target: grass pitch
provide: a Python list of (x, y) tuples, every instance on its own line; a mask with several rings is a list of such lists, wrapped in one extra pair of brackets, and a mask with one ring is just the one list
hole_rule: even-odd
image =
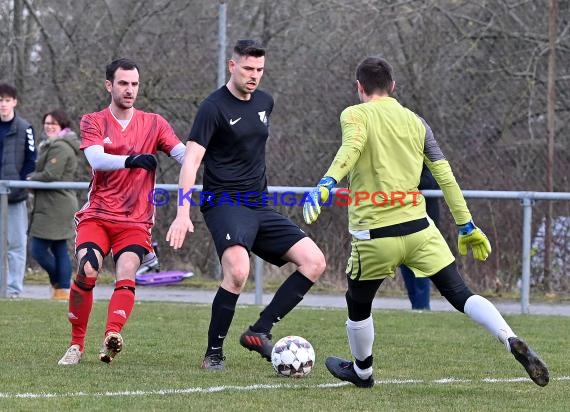
[(199, 367), (204, 353), (210, 312), (210, 306), (179, 303), (138, 302), (123, 333), (125, 348), (110, 365), (100, 362), (97, 355), (102, 339), (107, 301), (95, 301), (83, 361), (77, 366), (58, 366), (57, 362), (67, 348), (70, 328), (66, 318), (67, 305), (61, 302), (34, 300), (0, 300), (0, 410), (102, 410), (144, 411), (149, 410), (244, 411), (483, 411), (568, 411), (570, 403), (570, 372), (567, 317), (520, 315), (506, 317), (513, 329), (539, 352), (551, 370), (551, 383), (542, 389), (530, 381), (521, 365), (481, 327), (460, 313), (393, 311), (374, 311), (376, 338), (374, 353), (376, 386), (371, 389), (360, 389), (333, 379), (324, 366), (324, 358), (329, 355), (349, 357), (344, 323), (346, 319), (346, 310), (297, 308), (273, 329), (274, 340), (290, 334), (303, 336), (313, 344), (317, 358), (315, 368), (307, 378), (293, 379), (277, 376), (270, 365), (257, 354), (243, 349), (238, 342), (240, 333), (257, 318), (261, 307), (239, 306), (225, 344), (226, 372), (204, 372)]

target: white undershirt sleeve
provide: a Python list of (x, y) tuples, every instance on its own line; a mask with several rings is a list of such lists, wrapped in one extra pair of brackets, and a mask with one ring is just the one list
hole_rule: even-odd
[(103, 146), (98, 145), (94, 145), (88, 147), (84, 149), (84, 153), (89, 163), (93, 170), (100, 171), (108, 171), (121, 169), (125, 168), (125, 161), (128, 156), (126, 155), (115, 155), (109, 154), (104, 152)]
[(173, 158), (180, 164), (184, 163), (183, 162), (186, 147), (183, 143), (179, 143), (171, 150), (170, 155)]

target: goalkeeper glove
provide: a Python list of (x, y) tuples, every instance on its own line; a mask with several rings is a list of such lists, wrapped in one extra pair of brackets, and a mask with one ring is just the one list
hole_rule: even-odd
[(337, 183), (335, 179), (329, 176), (324, 176), (319, 182), (316, 187), (309, 192), (308, 197), (303, 206), (303, 213), (304, 221), (308, 224), (314, 223), (317, 219), (321, 211), (320, 201), (324, 203), (328, 200), (330, 193), (336, 184)]
[(481, 229), (474, 225), (473, 221), (458, 226), (458, 250), (461, 255), (466, 255), (468, 247), (470, 245), (472, 249), (473, 257), (478, 260), (486, 260), (491, 251), (491, 245), (488, 239)]
[(154, 171), (157, 166), (157, 160), (155, 156), (151, 154), (138, 154), (134, 155), (129, 155), (125, 161), (125, 168), (143, 168), (149, 171)]

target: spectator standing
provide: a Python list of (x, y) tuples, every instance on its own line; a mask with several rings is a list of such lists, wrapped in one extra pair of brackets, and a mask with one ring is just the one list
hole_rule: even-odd
[[(69, 296), (70, 282), (72, 270), (71, 261), (68, 251), (68, 240), (75, 236), (74, 215), (78, 208), (78, 204), (75, 191), (67, 189), (55, 189), (45, 190), (41, 189), (34, 192), (33, 205), (30, 222), (31, 250), (32, 256), (48, 274), (52, 291), (52, 298), (58, 300), (67, 300)], [(38, 148), (39, 154), (35, 172), (29, 176), (28, 180), (45, 182), (68, 181), (73, 181), (78, 164), (79, 148), (79, 140), (75, 132), (70, 129), (71, 123), (67, 114), (61, 108), (47, 113), (43, 117), (43, 125), (46, 139), (40, 143)]]
[[(34, 131), (32, 125), (15, 112), (15, 108), (18, 104), (16, 88), (3, 82), (0, 86), (0, 180), (25, 180), (30, 173), (34, 171), (36, 158)], [(11, 188), (8, 197), (8, 219), (10, 223), (7, 229), (8, 257), (7, 289), (8, 297), (19, 298), (23, 291), (26, 260), (27, 244), (28, 213), (26, 201), (27, 197), (27, 189), (17, 188)]]

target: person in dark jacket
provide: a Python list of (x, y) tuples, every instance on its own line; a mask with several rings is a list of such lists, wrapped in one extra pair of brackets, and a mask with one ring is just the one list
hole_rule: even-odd
[[(45, 190), (41, 189), (34, 192), (33, 206), (29, 233), (31, 237), (31, 251), (33, 257), (48, 274), (52, 290), (52, 298), (58, 300), (67, 300), (69, 296), (70, 282), (72, 270), (67, 241), (75, 236), (74, 215), (78, 208), (78, 202), (74, 190), (61, 189)], [(71, 123), (68, 116), (63, 110), (58, 109), (47, 113), (43, 117), (44, 132), (47, 138), (39, 145), (39, 155), (35, 172), (29, 176), (29, 180), (46, 182), (63, 181), (73, 181), (77, 166), (80, 153), (79, 146), (80, 142), (75, 132), (70, 129)]]
[[(0, 83), (0, 180), (24, 180), (34, 170), (36, 157), (34, 130), (30, 123), (18, 115), (15, 111), (18, 102), (16, 88), (6, 83)], [(8, 257), (7, 294), (9, 298), (17, 298), (23, 293), (26, 260), (27, 242), (28, 213), (26, 204), (27, 196), (27, 190), (19, 188), (11, 188), (8, 197), (8, 219), (10, 223), (7, 228)]]
[[(426, 277), (415, 277), (414, 273), (410, 268), (405, 265), (401, 265), (400, 269), (407, 291), (410, 302), (413, 310), (430, 310), (430, 279)], [(419, 190), (438, 190), (440, 189), (435, 179), (424, 163), (420, 178)], [(438, 228), (439, 226), (439, 198), (435, 197), (426, 197), (425, 200), (427, 214), (433, 221)]]

